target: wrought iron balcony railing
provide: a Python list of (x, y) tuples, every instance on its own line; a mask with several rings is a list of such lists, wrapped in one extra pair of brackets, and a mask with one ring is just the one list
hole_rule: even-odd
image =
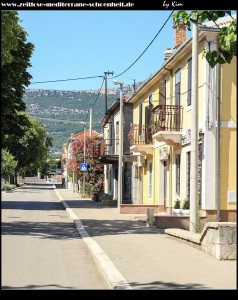
[(182, 129), (182, 106), (178, 105), (157, 105), (152, 111), (151, 126), (152, 134), (154, 134), (160, 131), (181, 131)]
[(152, 142), (152, 135), (151, 126), (149, 125), (139, 125), (133, 124), (130, 129), (128, 137), (131, 146), (134, 145), (140, 145), (151, 144)]
[(116, 155), (118, 154), (119, 144), (119, 139), (106, 139), (102, 141), (100, 148), (100, 152), (101, 156), (110, 155)]

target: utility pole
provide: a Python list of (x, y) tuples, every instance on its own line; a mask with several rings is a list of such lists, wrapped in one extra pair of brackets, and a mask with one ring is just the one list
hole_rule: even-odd
[(92, 136), (92, 108), (90, 108), (90, 139)]
[[(84, 163), (85, 163), (86, 149), (86, 124), (84, 127), (84, 156), (83, 154), (84, 159)], [(83, 197), (85, 197), (85, 170), (83, 173)]]
[(107, 112), (107, 75), (113, 75), (114, 74), (113, 70), (112, 72), (106, 71), (108, 72), (104, 72), (105, 87), (105, 115)]
[(191, 112), (191, 165), (190, 186), (190, 232), (197, 232), (198, 227), (199, 223), (198, 206), (198, 25), (193, 24), (192, 49), (192, 66), (193, 74), (192, 79)]

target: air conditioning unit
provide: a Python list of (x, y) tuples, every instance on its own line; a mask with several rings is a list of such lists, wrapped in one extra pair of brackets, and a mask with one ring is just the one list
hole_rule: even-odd
[(145, 166), (146, 162), (145, 164), (145, 157), (140, 155), (137, 157), (137, 165), (138, 167), (142, 167)]

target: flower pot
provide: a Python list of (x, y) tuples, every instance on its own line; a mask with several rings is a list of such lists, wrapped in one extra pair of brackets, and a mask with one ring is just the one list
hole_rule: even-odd
[(190, 214), (190, 210), (188, 209), (182, 209), (182, 215), (189, 215)]
[(174, 209), (173, 207), (173, 215), (181, 215), (182, 211), (182, 209)]

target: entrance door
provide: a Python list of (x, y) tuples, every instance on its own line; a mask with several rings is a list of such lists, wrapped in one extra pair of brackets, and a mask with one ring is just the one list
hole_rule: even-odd
[(115, 169), (115, 174), (114, 181), (115, 179), (114, 192), (114, 199), (117, 199), (118, 201), (118, 169)]
[(164, 211), (167, 212), (166, 206), (167, 200), (167, 177), (168, 165), (167, 161), (164, 161)]
[(142, 196), (143, 198), (142, 193), (143, 193), (142, 178), (142, 169), (144, 168), (139, 167), (138, 170), (138, 188), (137, 192), (138, 192), (137, 196), (138, 202), (136, 203), (141, 204), (142, 204), (142, 199), (143, 201)]

